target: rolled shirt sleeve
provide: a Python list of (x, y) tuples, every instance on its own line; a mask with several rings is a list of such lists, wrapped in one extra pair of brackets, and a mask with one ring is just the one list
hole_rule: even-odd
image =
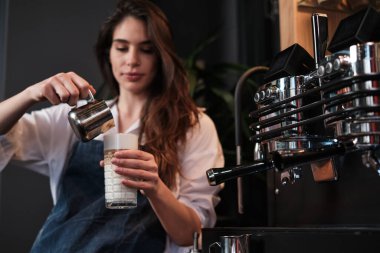
[(4, 169), (10, 161), (14, 165), (26, 168), (50, 177), (50, 184), (54, 203), (56, 199), (57, 184), (65, 164), (70, 148), (74, 142), (76, 137), (74, 136), (67, 119), (67, 114), (71, 107), (65, 104), (60, 105), (55, 106), (25, 114), (6, 135), (0, 135), (0, 170)]
[(16, 152), (17, 146), (18, 146), (16, 142), (18, 137), (14, 136), (18, 133), (17, 128), (15, 125), (8, 133), (4, 135), (0, 135), (0, 171), (2, 171), (8, 164)]
[(195, 210), (199, 217), (202, 225), (202, 227), (211, 227), (215, 225), (216, 219), (216, 215), (214, 209), (215, 205), (219, 202), (219, 198), (215, 195), (221, 190), (222, 185), (216, 186), (210, 186), (207, 181), (206, 172), (209, 169), (215, 167), (224, 167), (224, 159), (222, 149), (215, 126), (211, 119), (206, 114), (202, 113), (200, 115), (200, 122), (193, 130), (188, 133), (187, 142), (181, 158), (182, 164), (182, 173), (179, 178), (179, 185), (178, 200)]
[[(175, 194), (178, 200), (194, 210), (200, 219), (202, 227), (213, 227), (216, 222), (216, 214), (214, 208), (219, 201), (218, 192), (222, 189), (223, 185), (214, 186), (210, 186), (207, 181), (206, 172), (209, 168), (224, 166), (224, 158), (222, 149), (214, 123), (206, 114), (200, 113), (199, 124), (189, 131), (186, 144), (183, 150), (179, 154), (182, 167), (181, 174), (177, 178), (177, 188)], [(172, 242), (168, 236), (165, 253), (187, 253), (191, 247), (181, 247)]]

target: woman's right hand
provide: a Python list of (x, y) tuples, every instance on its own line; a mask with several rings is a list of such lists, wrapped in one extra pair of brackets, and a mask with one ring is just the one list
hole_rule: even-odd
[(37, 102), (48, 100), (51, 104), (56, 105), (62, 103), (67, 103), (74, 107), (77, 103), (78, 99), (88, 97), (89, 90), (94, 94), (96, 91), (88, 82), (74, 72), (68, 72), (66, 73), (59, 73), (45, 80), (30, 86), (16, 95), (5, 100), (0, 103), (0, 135), (7, 133), (30, 107)]
[(93, 86), (91, 85), (84, 79), (75, 73), (73, 72), (68, 72), (66, 73), (60, 73), (53, 76), (42, 81), (27, 88), (31, 97), (32, 101), (38, 102), (48, 100), (51, 104), (56, 105), (60, 103), (67, 103), (72, 106), (76, 105), (78, 100), (88, 97), (89, 89), (93, 94), (96, 92)]

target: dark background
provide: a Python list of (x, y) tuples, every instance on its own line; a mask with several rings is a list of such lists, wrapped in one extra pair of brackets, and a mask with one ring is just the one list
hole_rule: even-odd
[[(11, 0), (0, 0), (0, 100), (9, 97), (29, 86), (59, 72), (73, 71), (81, 75), (96, 87), (100, 87), (101, 79), (93, 52), (93, 48), (99, 27), (103, 21), (112, 11), (116, 0)], [(267, 64), (278, 51), (279, 43), (278, 20), (278, 9), (276, 0), (255, 1), (249, 0), (232, 1), (228, 0), (214, 0), (172, 1), (156, 0), (155, 2), (163, 9), (171, 22), (178, 54), (183, 58), (187, 58), (198, 44), (214, 34), (219, 34), (214, 43), (203, 51), (201, 57), (207, 65), (222, 63), (242, 64), (248, 67)], [(0, 184), (0, 251), (16, 253), (28, 252), (40, 227), (48, 214), (52, 205), (48, 178), (14, 166), (9, 166), (1, 173)], [(242, 221), (247, 225), (263, 225), (267, 223), (265, 175), (244, 178), (249, 186), (245, 190), (249, 200), (246, 206), (249, 215), (240, 218), (236, 210), (236, 186), (234, 182), (228, 182), (221, 193), (222, 201), (218, 207), (218, 226), (235, 225)], [(236, 82), (236, 77), (226, 78), (225, 86), (232, 92)], [(227, 163), (231, 164), (235, 162), (233, 156), (227, 156)], [(242, 148), (249, 150), (249, 143)], [(248, 100), (251, 94), (247, 94)]]

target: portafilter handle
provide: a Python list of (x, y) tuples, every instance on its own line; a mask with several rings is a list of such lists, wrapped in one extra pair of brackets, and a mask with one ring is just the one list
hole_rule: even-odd
[(210, 185), (214, 186), (224, 182), (231, 179), (246, 175), (268, 170), (273, 169), (274, 167), (273, 163), (270, 161), (255, 161), (255, 162), (247, 164), (226, 167), (220, 168), (212, 168), (206, 171), (206, 174)]
[(206, 171), (206, 174), (210, 185), (214, 186), (231, 179), (272, 169), (277, 169), (280, 171), (290, 168), (304, 165), (309, 163), (326, 159), (338, 155), (340, 155), (357, 150), (355, 146), (351, 141), (346, 143), (341, 143), (337, 145), (321, 148), (317, 150), (299, 153), (282, 154), (278, 152), (273, 152), (271, 160), (261, 161), (256, 161), (252, 163), (234, 166), (219, 168), (212, 168)]

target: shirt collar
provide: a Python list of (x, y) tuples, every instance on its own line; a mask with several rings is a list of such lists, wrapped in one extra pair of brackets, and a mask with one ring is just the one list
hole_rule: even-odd
[[(118, 119), (118, 115), (117, 102), (117, 98), (115, 98), (106, 102), (110, 106), (112, 115), (115, 120), (115, 127), (110, 130), (110, 133), (114, 133), (118, 132), (119, 127), (118, 125), (119, 123), (117, 119)], [(141, 121), (142, 120), (138, 119), (124, 132), (127, 133), (132, 133), (138, 135), (139, 133), (141, 122)]]

